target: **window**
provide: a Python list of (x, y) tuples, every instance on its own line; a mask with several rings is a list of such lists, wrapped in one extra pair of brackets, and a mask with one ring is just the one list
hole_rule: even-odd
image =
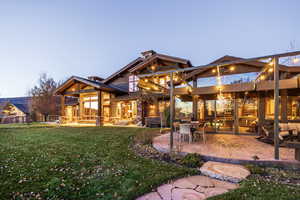
[(129, 92), (134, 92), (138, 91), (138, 82), (139, 78), (137, 76), (133, 75), (132, 75), (130, 76), (129, 77)]
[(98, 110), (98, 97), (96, 96), (84, 96), (82, 99), (83, 118), (86, 120), (92, 120), (96, 119), (97, 114)]

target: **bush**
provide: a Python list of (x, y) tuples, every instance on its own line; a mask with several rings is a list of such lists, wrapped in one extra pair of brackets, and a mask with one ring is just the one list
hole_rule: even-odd
[(199, 154), (193, 153), (189, 153), (180, 160), (179, 163), (188, 167), (197, 168), (195, 167), (200, 167), (200, 166), (202, 163), (201, 156)]
[(252, 165), (250, 164), (245, 166), (251, 173), (252, 174), (264, 175), (266, 173), (265, 169), (259, 166), (255, 165)]
[(143, 145), (152, 145), (153, 139), (155, 137), (159, 134), (157, 131), (149, 130), (150, 129), (146, 130), (145, 130), (140, 133), (138, 133), (135, 137), (135, 142)]

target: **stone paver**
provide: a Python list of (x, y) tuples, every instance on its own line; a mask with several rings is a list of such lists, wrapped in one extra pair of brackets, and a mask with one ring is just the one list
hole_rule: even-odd
[(189, 176), (191, 177), (187, 177), (186, 180), (195, 185), (197, 185), (203, 187), (214, 187), (214, 185), (211, 178), (210, 178), (206, 176)]
[(162, 200), (172, 200), (171, 197), (171, 195), (173, 187), (171, 184), (165, 184), (157, 188), (157, 192), (159, 193), (162, 198)]
[(201, 173), (208, 176), (222, 180), (229, 181), (235, 183), (237, 183), (241, 181), (250, 175), (250, 174), (249, 170), (244, 167), (245, 166), (230, 164), (223, 163), (208, 161), (210, 162), (206, 162), (200, 169)]
[(157, 192), (153, 192), (149, 193), (138, 198), (135, 200), (162, 200)]
[(230, 190), (238, 188), (239, 185), (218, 180), (205, 176), (200, 175), (198, 176), (192, 176), (184, 178), (179, 179), (169, 184), (165, 184), (158, 187), (156, 191), (150, 193), (138, 198), (137, 200), (195, 200), (200, 200), (205, 199), (209, 197), (219, 195), (227, 192)]
[(176, 180), (173, 184), (173, 188), (174, 187), (185, 189), (193, 189), (197, 187), (197, 184), (194, 184), (187, 179), (189, 178), (182, 178), (184, 179), (180, 179)]
[(174, 189), (172, 192), (172, 199), (175, 200), (202, 200), (206, 198), (206, 196), (205, 195), (194, 190), (188, 189)]

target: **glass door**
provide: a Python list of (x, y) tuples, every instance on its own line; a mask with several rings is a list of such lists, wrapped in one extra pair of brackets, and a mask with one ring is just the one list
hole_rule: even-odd
[(212, 132), (233, 132), (234, 120), (234, 101), (225, 99), (223, 100), (206, 100), (203, 106), (204, 107), (204, 111), (203, 116), (205, 120), (207, 123), (207, 131)]

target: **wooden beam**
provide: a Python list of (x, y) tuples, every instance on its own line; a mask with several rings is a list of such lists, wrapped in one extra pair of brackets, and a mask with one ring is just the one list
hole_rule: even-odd
[(101, 126), (103, 125), (102, 122), (102, 100), (101, 102), (102, 98), (102, 91), (100, 90), (101, 91), (97, 91), (98, 101), (98, 106), (97, 117), (96, 124), (97, 126)]
[(174, 151), (173, 150), (173, 139), (174, 125), (173, 127), (174, 117), (175, 106), (174, 97), (174, 90), (173, 77), (173, 73), (170, 73), (170, 129), (171, 127), (170, 134), (170, 152)]
[[(193, 120), (197, 121), (198, 119), (198, 95), (192, 95), (193, 101)], [(193, 81), (193, 89), (196, 88), (197, 88), (197, 78), (194, 78)]]
[(287, 103), (288, 105), (287, 96), (287, 90), (285, 89), (286, 90), (281, 90), (280, 93), (280, 97), (281, 103), (280, 101), (281, 109), (281, 120), (283, 123), (287, 123), (288, 122), (287, 115)]
[(279, 158), (279, 68), (278, 57), (274, 57), (273, 59), (274, 63), (274, 157), (277, 161)]
[(262, 133), (262, 127), (264, 123), (265, 119), (265, 97), (263, 93), (261, 92), (259, 92), (258, 97), (258, 132), (260, 136)]
[(239, 117), (238, 112), (239, 114), (238, 109), (238, 102), (235, 94), (234, 97), (233, 101), (234, 105), (234, 115), (233, 117), (234, 121), (234, 125), (233, 130), (234, 134), (239, 134)]
[(75, 94), (86, 93), (96, 92), (99, 90), (91, 89), (86, 89), (88, 90), (83, 90), (75, 91), (65, 92), (64, 95), (71, 95)]
[(245, 59), (238, 59), (240, 60), (226, 62), (214, 64), (203, 65), (195, 67), (191, 67), (182, 69), (172, 70), (161, 72), (152, 73), (148, 74), (139, 75), (140, 78), (145, 77), (153, 76), (154, 75), (169, 74), (175, 72), (183, 72), (194, 71), (198, 69), (204, 68), (212, 68), (218, 66), (224, 66), (237, 64), (244, 63), (249, 63), (249, 62), (262, 60), (277, 57), (277, 58), (284, 57), (300, 55), (300, 51), (293, 51), (295, 52), (290, 52), (278, 54), (269, 55), (265, 56), (249, 58)]
[(65, 96), (63, 95), (61, 95), (61, 116), (64, 117), (65, 115)]

